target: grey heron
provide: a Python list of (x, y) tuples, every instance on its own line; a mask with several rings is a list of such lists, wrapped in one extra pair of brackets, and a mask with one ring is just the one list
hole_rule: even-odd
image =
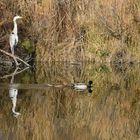
[(10, 48), (13, 55), (14, 55), (14, 49), (18, 42), (18, 33), (17, 35), (18, 32), (16, 20), (22, 18), (21, 16), (15, 16), (13, 19), (14, 24), (14, 28), (10, 35), (9, 44), (10, 42)]

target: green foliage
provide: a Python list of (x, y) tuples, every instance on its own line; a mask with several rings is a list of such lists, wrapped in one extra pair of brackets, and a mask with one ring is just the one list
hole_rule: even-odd
[(99, 68), (95, 70), (99, 73), (108, 73), (109, 72), (109, 68), (105, 65), (100, 65), (100, 67), (97, 67)]
[(99, 50), (98, 53), (100, 57), (105, 57), (109, 56), (110, 52), (109, 51), (104, 49), (105, 50)]
[(22, 41), (21, 46), (24, 48), (30, 53), (34, 51), (33, 42), (27, 38), (26, 38)]
[(23, 83), (29, 83), (30, 82), (32, 77), (31, 76), (29, 73), (24, 73), (24, 75), (21, 80), (22, 80)]

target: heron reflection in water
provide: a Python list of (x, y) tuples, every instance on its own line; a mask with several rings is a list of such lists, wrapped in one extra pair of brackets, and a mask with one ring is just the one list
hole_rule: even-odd
[[(22, 114), (16, 111), (16, 109), (17, 97), (18, 93), (18, 89), (14, 87), (11, 86), (9, 90), (9, 97), (11, 98), (12, 104), (12, 111), (14, 115), (16, 118), (20, 115)], [(12, 75), (12, 77), (10, 83), (11, 84), (15, 83), (14, 82), (14, 77), (18, 70), (18, 69), (17, 67)]]
[(19, 117), (17, 116), (22, 115), (20, 113), (16, 111), (16, 105), (17, 101), (18, 89), (14, 88), (10, 88), (9, 93), (9, 95), (12, 101), (12, 111), (15, 117)]

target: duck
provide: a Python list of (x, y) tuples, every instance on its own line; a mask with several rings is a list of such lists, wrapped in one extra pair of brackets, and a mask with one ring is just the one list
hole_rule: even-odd
[(83, 83), (76, 83), (72, 84), (72, 88), (74, 88), (74, 89), (79, 91), (83, 91), (87, 89), (88, 89), (88, 90), (91, 94), (92, 90), (91, 89), (93, 81), (89, 80), (87, 84)]

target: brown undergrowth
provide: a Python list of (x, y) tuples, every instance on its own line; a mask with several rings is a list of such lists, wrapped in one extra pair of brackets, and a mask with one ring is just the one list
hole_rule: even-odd
[(69, 0), (65, 1), (61, 0), (34, 0), (29, 1), (21, 0), (11, 0), (13, 1), (2, 0), (0, 3), (0, 8), (1, 12), (0, 17), (0, 47), (6, 49), (9, 47), (8, 40), (9, 34), (12, 29), (13, 24), (12, 21), (13, 16), (18, 14), (24, 17), (23, 20), (18, 22), (19, 34), (20, 40), (19, 45), (24, 48), (31, 52), (36, 51), (36, 59), (39, 61), (81, 61), (85, 60), (100, 61), (111, 61), (114, 56), (116, 58), (118, 49), (125, 48), (130, 55), (125, 61), (131, 60), (135, 60), (139, 61), (139, 44), (140, 40), (139, 36), (140, 8), (140, 2), (137, 0), (132, 1), (130, 0), (104, 0), (106, 1), (96, 0), (93, 1), (89, 0)]

